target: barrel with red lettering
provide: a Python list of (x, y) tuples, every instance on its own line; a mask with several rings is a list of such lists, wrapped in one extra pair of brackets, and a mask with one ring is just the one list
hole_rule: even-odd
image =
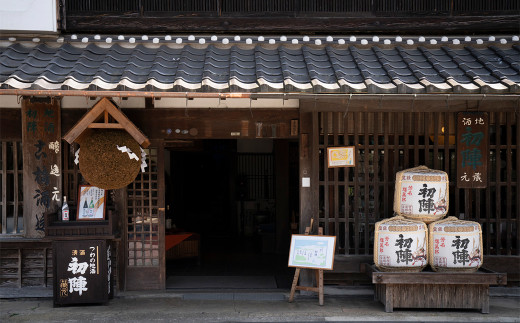
[(483, 261), (482, 240), (482, 233), (480, 224), (477, 222), (460, 220), (455, 217), (448, 217), (446, 219), (429, 224), (429, 244), (428, 255), (429, 263), (434, 271), (451, 271), (474, 272), (478, 270), (482, 265)]
[(443, 171), (430, 169), (426, 165), (404, 170), (396, 174), (396, 179), (394, 201), (394, 212), (409, 219), (422, 221), (427, 224), (444, 218), (448, 212), (449, 200), (449, 182), (447, 173)]
[(428, 244), (426, 224), (420, 221), (410, 220), (400, 216), (396, 216), (376, 223), (375, 228), (374, 255), (374, 262), (380, 271), (420, 272), (427, 264), (427, 251)]

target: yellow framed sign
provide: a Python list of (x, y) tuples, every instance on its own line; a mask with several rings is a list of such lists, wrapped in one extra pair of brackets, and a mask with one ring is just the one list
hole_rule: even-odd
[(355, 167), (355, 151), (354, 146), (349, 146), (347, 147), (331, 147), (327, 148), (327, 152), (328, 166), (329, 168), (336, 167)]

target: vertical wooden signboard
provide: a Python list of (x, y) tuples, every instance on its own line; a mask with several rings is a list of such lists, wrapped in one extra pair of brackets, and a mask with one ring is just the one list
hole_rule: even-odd
[(56, 210), (62, 203), (61, 197), (62, 193), (61, 182), (61, 127), (59, 101), (55, 99), (31, 99), (23, 99), (22, 106), (22, 128), (24, 195), (24, 224), (25, 236), (31, 238), (44, 237), (44, 213)]
[(489, 151), (488, 144), (488, 129), (489, 127), (488, 114), (481, 112), (460, 112), (457, 117), (457, 188), (487, 188), (487, 168)]

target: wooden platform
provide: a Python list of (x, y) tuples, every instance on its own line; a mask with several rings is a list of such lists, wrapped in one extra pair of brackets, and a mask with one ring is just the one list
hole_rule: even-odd
[(483, 313), (489, 313), (489, 285), (507, 285), (507, 275), (503, 273), (498, 273), (482, 268), (474, 273), (444, 272), (434, 272), (430, 270), (415, 273), (403, 272), (381, 272), (373, 265), (367, 267), (367, 272), (372, 278), (372, 282), (375, 286), (374, 298), (384, 304), (386, 312), (393, 312), (393, 308), (411, 308), (478, 309)]

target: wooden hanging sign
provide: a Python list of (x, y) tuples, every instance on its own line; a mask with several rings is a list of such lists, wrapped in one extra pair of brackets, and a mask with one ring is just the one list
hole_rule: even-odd
[(487, 184), (488, 170), (487, 171), (489, 153), (488, 142), (488, 129), (489, 127), (488, 114), (483, 112), (462, 112), (457, 114), (457, 188), (486, 188)]
[(40, 238), (44, 236), (44, 214), (56, 211), (62, 203), (61, 185), (62, 181), (61, 164), (61, 125), (59, 101), (54, 99), (25, 98), (22, 102), (22, 113), (23, 173), (24, 183), (23, 187), (24, 205), (23, 211), (27, 215), (24, 219), (25, 238)]

